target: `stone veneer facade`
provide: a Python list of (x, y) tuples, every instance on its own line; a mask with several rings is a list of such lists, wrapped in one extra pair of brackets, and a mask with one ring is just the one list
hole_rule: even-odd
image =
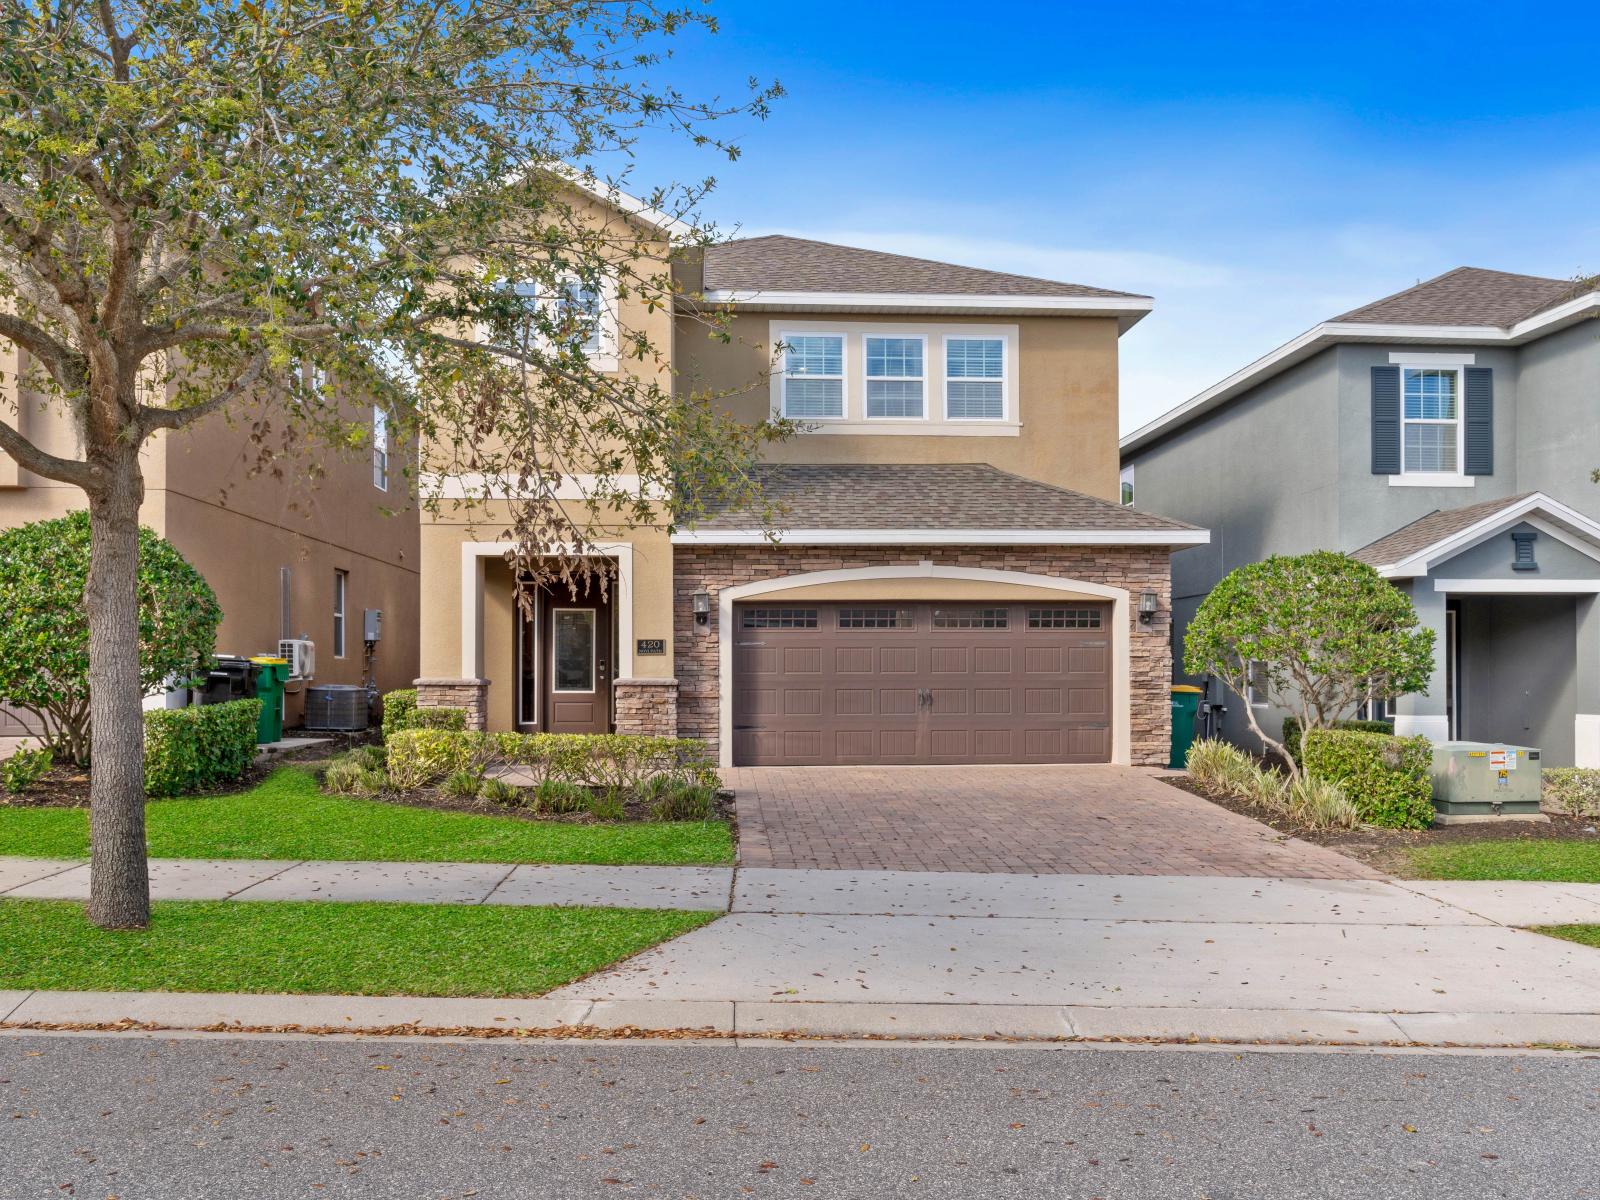
[(457, 707), (465, 710), (468, 729), (481, 730), (487, 729), (487, 691), (490, 680), (461, 678), (422, 678), (414, 681), (418, 707)]
[[(1170, 548), (1159, 546), (1040, 547), (875, 547), (681, 546), (674, 547), (674, 638), (679, 736), (704, 738), (715, 747), (719, 737), (718, 595), (723, 588), (809, 572), (884, 565), (915, 565), (927, 560), (939, 565), (1011, 571), (1073, 579), (1126, 589), (1130, 596), (1130, 755), (1134, 764), (1165, 765), (1170, 754)], [(695, 625), (689, 597), (700, 590), (711, 596), (711, 613), (707, 625)], [(1137, 617), (1139, 598), (1145, 590), (1157, 593), (1160, 612), (1146, 625)]]
[(614, 681), (614, 724), (617, 733), (671, 737), (678, 736), (678, 679), (621, 678)]

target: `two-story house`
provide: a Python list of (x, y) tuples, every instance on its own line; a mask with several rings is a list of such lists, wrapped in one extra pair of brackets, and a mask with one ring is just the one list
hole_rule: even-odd
[[(368, 408), (375, 435), (369, 450), (359, 454), (317, 450), (318, 483), (301, 480), (298, 468), (279, 478), (270, 472), (250, 473), (257, 456), (250, 429), (218, 415), (180, 432), (157, 434), (144, 449), (146, 489), (140, 521), (168, 540), (202, 573), (218, 597), (223, 616), (216, 649), (229, 654), (275, 653), (282, 638), (308, 639), (315, 647), (315, 682), (360, 685), (370, 676), (381, 690), (407, 686), (417, 671), (416, 630), (419, 574), (418, 523), (402, 461), (391, 461), (382, 411)], [(27, 352), (0, 338), (0, 410), (39, 446), (69, 458), (82, 455), (73, 424), (61, 408), (17, 384), (30, 375)], [(61, 516), (86, 505), (81, 490), (30, 473), (0, 453), (0, 528)], [(29, 734), (31, 717), (6, 708), (0, 696), (0, 740)], [(284, 702), (286, 723), (300, 723), (308, 679), (291, 682)], [(380, 637), (369, 658), (362, 615), (369, 609), (383, 613)]]
[[(775, 413), (805, 422), (805, 432), (775, 447), (759, 472), (767, 496), (784, 506), (779, 540), (769, 541), (754, 514), (714, 510), (688, 528), (621, 528), (595, 548), (615, 562), (617, 586), (574, 598), (566, 587), (540, 592), (531, 615), (517, 606), (501, 533), (448, 508), (424, 518), (421, 703), (464, 705), (477, 725), (500, 729), (677, 733), (714, 742), (722, 764), (1164, 762), (1169, 734), (1169, 551), (1206, 540), (1203, 530), (1122, 507), (1117, 498), (1118, 338), (1151, 308), (1147, 297), (784, 237), (750, 238), (674, 254), (672, 225), (635, 202), (620, 209), (655, 228), (684, 292), (678, 312), (610, 315), (672, 347), (674, 387), (726, 396), (727, 411), (755, 422)], [(707, 304), (732, 312), (730, 338), (709, 339), (692, 310)]]
[[(1122, 440), (1124, 495), (1145, 511), (1180, 514), (1212, 529), (1212, 542), (1174, 556), (1175, 647), (1181, 660), (1182, 631), (1211, 587), (1231, 569), (1270, 555), (1337, 549), (1368, 563), (1410, 594), (1421, 620), (1436, 633), (1436, 663), (1428, 692), (1400, 698), (1392, 708), (1397, 733), (1538, 745), (1548, 765), (1600, 766), (1600, 491), (1590, 474), (1600, 463), (1596, 416), (1600, 395), (1600, 292), (1588, 283), (1462, 267), (1320, 324)], [(1224, 730), (1244, 745), (1252, 740), (1238, 705), (1260, 703), (1255, 695), (1232, 702)], [(1283, 714), (1260, 711), (1264, 729)]]

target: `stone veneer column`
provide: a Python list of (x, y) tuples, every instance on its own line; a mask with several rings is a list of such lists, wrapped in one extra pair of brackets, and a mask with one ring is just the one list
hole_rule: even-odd
[(487, 688), (490, 681), (482, 678), (423, 678), (414, 680), (418, 707), (454, 707), (464, 709), (467, 714), (466, 721), (468, 729), (481, 730), (487, 729)]
[(615, 725), (617, 733), (669, 737), (678, 737), (678, 680), (674, 678), (620, 678), (613, 681), (615, 709)]

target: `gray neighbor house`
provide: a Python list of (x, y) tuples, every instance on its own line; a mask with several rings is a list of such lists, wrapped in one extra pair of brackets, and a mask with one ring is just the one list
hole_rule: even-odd
[[(1124, 500), (1146, 511), (1180, 517), (1212, 530), (1211, 543), (1182, 550), (1173, 556), (1173, 649), (1180, 664), (1184, 631), (1207, 592), (1231, 569), (1269, 556), (1331, 548), (1369, 563), (1411, 596), (1421, 620), (1437, 634), (1435, 668), (1429, 691), (1395, 700), (1390, 714), (1399, 733), (1537, 746), (1547, 766), (1600, 766), (1600, 492), (1590, 475), (1600, 464), (1600, 297), (1596, 285), (1463, 267), (1324, 322), (1121, 440)], [(1230, 697), (1222, 732), (1243, 746), (1253, 744), (1239, 697)], [(1261, 728), (1273, 733), (1284, 714), (1257, 708)]]

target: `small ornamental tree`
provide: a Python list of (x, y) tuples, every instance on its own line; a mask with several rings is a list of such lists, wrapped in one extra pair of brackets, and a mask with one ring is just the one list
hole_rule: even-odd
[[(89, 621), (82, 599), (91, 565), (89, 513), (81, 511), (59, 519), (36, 521), (0, 534), (0, 700), (34, 715), (57, 759), (90, 764)], [(174, 676), (186, 680), (211, 656), (222, 611), (208, 582), (171, 544), (143, 526), (138, 531), (138, 647), (140, 687), (146, 695)]]
[[(1432, 672), (1434, 633), (1420, 626), (1410, 598), (1384, 580), (1373, 568), (1339, 553), (1320, 551), (1298, 556), (1276, 556), (1231, 571), (1206, 597), (1185, 635), (1184, 668), (1190, 675), (1213, 674), (1244, 700), (1251, 688), (1269, 704), (1296, 714), (1305, 732), (1330, 726), (1370, 699), (1390, 699), (1426, 688)], [(1282, 743), (1264, 733), (1249, 702), (1243, 705), (1250, 727), (1266, 746), (1282, 757), (1296, 779), (1301, 769)]]

